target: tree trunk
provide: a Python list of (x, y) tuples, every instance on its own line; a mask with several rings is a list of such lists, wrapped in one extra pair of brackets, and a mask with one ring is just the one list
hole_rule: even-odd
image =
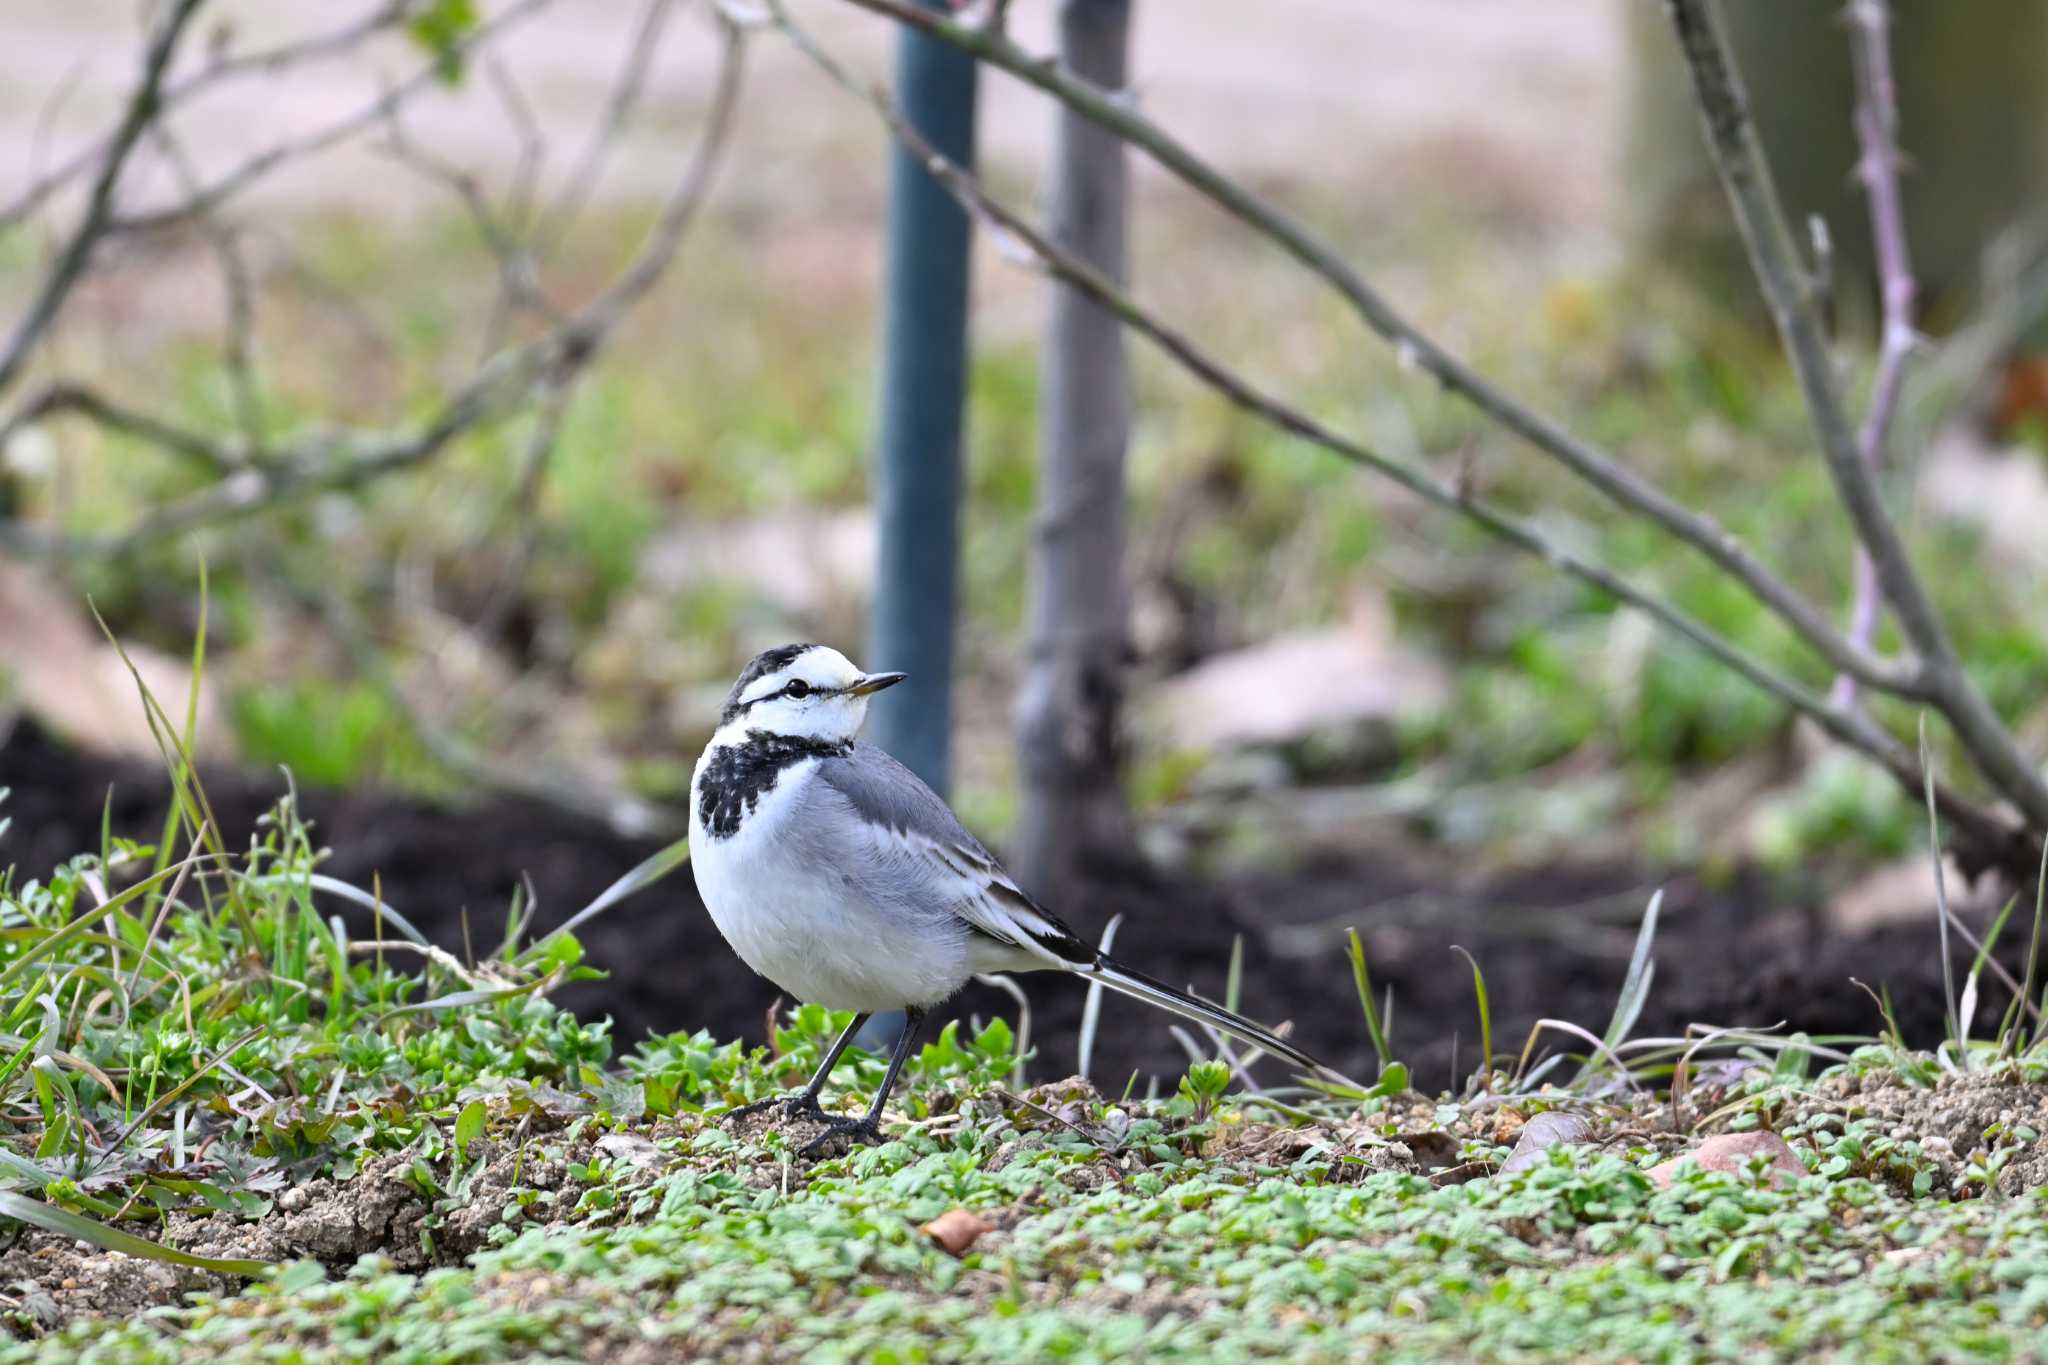
[[(1901, 189), (1914, 268), (1935, 323), (1970, 307), (1983, 250), (1999, 233), (2018, 222), (2040, 223), (2048, 202), (2048, 4), (1958, 4), (1951, 0), (1894, 0), (1892, 41), (1905, 169)], [(1857, 321), (1874, 322), (1876, 296), (1867, 204), (1857, 178), (1849, 31), (1842, 18), (1843, 0), (1729, 0), (1722, 12), (1775, 183), (1802, 244), (1810, 215), (1824, 219), (1834, 246), (1835, 301)], [(1702, 137), (1676, 44), (1659, 5), (1627, 4), (1630, 80), (1622, 105), (1624, 213), (1640, 254), (1679, 266), (1717, 298), (1757, 299), (1747, 260)]]
[[(1029, 891), (1056, 907), (1073, 905), (1084, 864), (1093, 853), (1128, 850), (1132, 830), (1121, 784), (1123, 675), (1128, 649), (1123, 559), (1126, 456), (1132, 409), (1125, 332), (1117, 319), (1074, 288), (1054, 285), (1041, 377), (1040, 472), (1031, 567), (1027, 670), (1018, 703), (1017, 724), (1024, 791), (1013, 870)], [(1119, 282), (1127, 277), (1127, 169), (1121, 141), (1064, 108), (1057, 115), (1050, 222), (1053, 239)], [(1069, 70), (1109, 91), (1125, 88), (1130, 0), (1063, 0), (1060, 9), (1060, 59)]]

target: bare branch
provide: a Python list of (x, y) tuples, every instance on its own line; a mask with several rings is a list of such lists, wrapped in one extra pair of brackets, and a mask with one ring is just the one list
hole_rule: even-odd
[(566, 236), (594, 187), (615, 140), (641, 98), (648, 73), (674, 0), (649, 0), (628, 43), (623, 70), (587, 143), (548, 210), (538, 234), (541, 252), (551, 251)]
[(184, 30), (203, 0), (176, 0), (147, 46), (142, 70), (116, 132), (108, 148), (79, 224), (43, 279), (42, 287), (0, 353), (0, 394), (11, 386), (40, 338), (49, 326), (88, 264), (94, 249), (111, 225), (115, 187), (139, 138), (158, 112), (163, 80)]
[(639, 256), (611, 287), (587, 308), (582, 326), (600, 336), (614, 326), (626, 310), (657, 281), (671, 262), (706, 195), (731, 132), (743, 66), (743, 32), (737, 25), (721, 16), (717, 19), (723, 44), (720, 71), (698, 156), (694, 159), (651, 230)]
[(1915, 698), (1924, 691), (1918, 665), (1911, 661), (1879, 658), (1847, 641), (1814, 603), (1763, 564), (1743, 543), (1708, 516), (1682, 504), (1615, 457), (1498, 389), (1402, 315), (1337, 253), (1294, 220), (1206, 162), (1122, 98), (1072, 76), (1051, 59), (1032, 55), (994, 29), (959, 22), (909, 0), (844, 0), (945, 40), (1047, 93), (1138, 146), (1192, 188), (1275, 242), (1297, 261), (1337, 290), (1372, 331), (1394, 345), (1403, 357), (1624, 508), (1655, 523), (1727, 571), (1832, 666), (1890, 694)]
[[(1905, 227), (1899, 172), (1897, 97), (1889, 48), (1889, 11), (1885, 0), (1852, 0), (1847, 9), (1857, 90), (1855, 121), (1861, 153), (1857, 170), (1868, 199), (1881, 295), (1880, 353), (1869, 408), (1858, 432), (1859, 453), (1874, 478), (1883, 476), (1887, 443), (1908, 360), (1915, 347), (1913, 311), (1916, 292)], [(1879, 589), (1871, 556), (1859, 546), (1855, 562), (1855, 585), (1848, 636), (1853, 644), (1870, 648), (1879, 616)], [(1834, 700), (1853, 705), (1857, 680), (1845, 674), (1836, 679)]]
[[(265, 425), (253, 354), (254, 303), (252, 282), (238, 232), (215, 212), (207, 212), (198, 219), (198, 226), (213, 248), (219, 268), (224, 295), (223, 357), (230, 394), (246, 448), (254, 452), (266, 444)], [(150, 132), (189, 191), (198, 185), (197, 168), (166, 120), (158, 120)]]
[(93, 389), (67, 381), (48, 385), (28, 401), (0, 429), (0, 449), (4, 449), (16, 432), (48, 417), (69, 414), (80, 416), (107, 430), (130, 436), (187, 458), (223, 479), (244, 466), (246, 455), (212, 439), (120, 404)]
[(517, 541), (467, 628), (475, 635), (487, 640), (496, 636), (515, 600), (517, 585), (531, 561), (540, 536), (536, 514), (547, 471), (557, 449), (561, 430), (575, 389), (572, 376), (564, 382), (545, 384), (537, 399), (534, 423), (521, 456), (518, 478), (500, 520), (501, 527), (488, 528), (479, 535), (477, 549), (480, 554), (488, 542), (516, 527)]
[[(385, 0), (362, 16), (336, 28), (285, 44), (240, 55), (219, 57), (197, 73), (166, 85), (159, 99), (159, 112), (167, 113), (215, 85), (246, 74), (279, 75), (305, 62), (351, 54), (367, 39), (402, 22), (419, 0)], [(0, 208), (0, 229), (26, 219), (54, 194), (95, 164), (112, 144), (112, 134), (87, 144), (25, 188), (13, 201)]]
[[(1832, 706), (1823, 696), (1785, 676), (1695, 618), (1546, 537), (1535, 525), (1477, 499), (1468, 490), (1381, 454), (1266, 393), (1201, 349), (1191, 338), (1155, 316), (1098, 271), (1056, 245), (1030, 223), (995, 200), (975, 178), (941, 154), (908, 122), (885, 89), (859, 80), (791, 16), (781, 0), (765, 0), (778, 25), (810, 60), (839, 86), (867, 102), (934, 177), (982, 224), (999, 246), (1088, 295), (1158, 346), (1197, 378), (1233, 402), (1287, 432), (1382, 475), (1438, 507), (1462, 516), (1498, 539), (1642, 611), (1754, 685), (1818, 723), (1831, 736), (1875, 760), (1913, 790), (1921, 788), (1921, 767), (1910, 749), (1857, 710)], [(1937, 784), (1934, 797), (1941, 811), (1981, 847), (2002, 858), (2022, 846), (2023, 835), (2004, 817)]]
[[(722, 60), (706, 124), (672, 192), (637, 255), (610, 286), (546, 334), (491, 357), (421, 425), (410, 432), (351, 437), (318, 432), (291, 445), (241, 454), (112, 405), (82, 390), (65, 387), (43, 401), (41, 412), (67, 410), (152, 439), (222, 471), (222, 480), (148, 513), (123, 532), (101, 538), (44, 535), (11, 520), (0, 521), (0, 548), (69, 556), (122, 556), (191, 530), (239, 518), (315, 493), (353, 489), (425, 463), (441, 453), (455, 438), (479, 426), (503, 419), (529, 399), (536, 385), (564, 384), (592, 362), (622, 318), (664, 275), (704, 200), (730, 137), (743, 71), (743, 36), (735, 26), (721, 20)], [(9, 430), (31, 419), (26, 412), (9, 423)]]
[(1968, 676), (1919, 579), (1850, 428), (1826, 344), (1748, 108), (1747, 99), (1712, 0), (1666, 0), (1692, 78), (1710, 150), (1735, 213), (1758, 280), (1803, 393), (1835, 490), (1873, 567), (1874, 575), (1906, 638), (1920, 655), (1926, 689), (1981, 773), (2022, 808), (2033, 827), (2048, 830), (2048, 784)]
[(513, 312), (530, 311), (557, 323), (563, 315), (539, 287), (531, 251), (521, 239), (517, 228), (500, 214), (474, 174), (439, 157), (414, 141), (405, 130), (402, 109), (392, 108), (387, 117), (388, 138), (376, 149), (426, 181), (445, 189), (457, 199), (476, 228), (478, 236), (496, 263), (500, 289), (485, 329), (482, 351), (486, 357), (498, 349), (503, 323)]
[(412, 701), (387, 662), (387, 655), (332, 583), (292, 581), (291, 587), (319, 611), (328, 629), (435, 763), (458, 777), (488, 789), (505, 792), (602, 822), (619, 833), (633, 837), (671, 836), (686, 828), (686, 816), (677, 810), (648, 801), (632, 793), (609, 788), (571, 771), (537, 771), (530, 765), (505, 763), (482, 751), (451, 732)]
[[(173, 203), (116, 218), (108, 225), (110, 231), (137, 232), (174, 225), (216, 208), (286, 164), (323, 151), (360, 134), (385, 120), (391, 111), (441, 82), (446, 59), (438, 56), (364, 106), (317, 130), (273, 145), (254, 154), (197, 192)], [(469, 53), (499, 34), (550, 5), (555, 0), (515, 0), (508, 8), (477, 26), (451, 45), (452, 54)]]
[(505, 198), (505, 215), (521, 232), (531, 230), (537, 184), (546, 158), (547, 142), (530, 102), (509, 67), (494, 53), (489, 54), (484, 64), (487, 78), (505, 111), (518, 139), (519, 155)]

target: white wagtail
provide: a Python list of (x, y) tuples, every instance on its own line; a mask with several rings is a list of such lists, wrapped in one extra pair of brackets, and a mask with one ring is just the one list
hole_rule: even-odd
[[(872, 694), (904, 679), (902, 672), (864, 673), (831, 647), (792, 643), (754, 657), (733, 686), (692, 778), (690, 859), (703, 901), (723, 936), (747, 965), (797, 999), (855, 1013), (802, 1093), (734, 1110), (735, 1115), (782, 1104), (786, 1114), (827, 1123), (827, 1130), (803, 1149), (807, 1155), (836, 1138), (879, 1141), (879, 1117), (927, 1012), (978, 973), (1063, 970), (1216, 1028), (1318, 1073), (1340, 1075), (1266, 1028), (1121, 965), (1085, 942), (1024, 894), (930, 787), (884, 751), (854, 742)], [(819, 1095), (838, 1059), (872, 1013), (901, 1008), (907, 1016), (879, 1091), (864, 1117), (833, 1119), (818, 1104)]]

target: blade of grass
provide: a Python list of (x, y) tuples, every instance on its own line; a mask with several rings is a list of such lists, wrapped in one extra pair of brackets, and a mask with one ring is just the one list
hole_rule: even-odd
[[(2044, 842), (2043, 859), (2037, 878), (2037, 893), (2032, 932), (2023, 987), (2018, 997), (2023, 1006), (2030, 1005), (2036, 1000), (2039, 960), (2045, 904), (2043, 896), (2048, 896), (2048, 842)], [(2001, 1056), (2016, 1055), (2018, 1034), (2026, 1021), (2022, 1017), (2015, 1020), (2012, 1028), (2001, 1037)], [(2040, 1038), (2039, 1020), (2029, 1040), (2029, 1049)]]
[(1019, 1012), (1019, 1020), (1014, 1043), (1014, 1063), (1009, 1077), (1010, 1083), (1021, 1089), (1028, 1088), (1025, 1078), (1025, 1059), (1029, 1048), (1032, 1025), (1032, 1013), (1029, 1001), (1020, 983), (1006, 973), (976, 974), (975, 981), (1003, 991), (1016, 1002)]
[(1451, 950), (1465, 958), (1471, 967), (1480, 1027), (1482, 1055), (1479, 1073), (1485, 1084), (1490, 1089), (1493, 1057), (1489, 1001), (1482, 973), (1474, 955), (1461, 946), (1453, 944)]
[(650, 857), (622, 876), (590, 903), (564, 923), (540, 938), (519, 957), (523, 960), (542, 950), (553, 939), (572, 932), (582, 924), (620, 901), (659, 880), (689, 859), (688, 839), (674, 842)]
[(157, 1115), (192, 1089), (206, 1076), (217, 1068), (234, 1073), (226, 1065), (228, 1058), (269, 1030), (267, 1026), (260, 1025), (249, 1030), (221, 1049), (177, 1085), (160, 1096), (125, 1126), (102, 1151), (95, 1168), (114, 1152), (121, 1150), (129, 1138)]
[(263, 887), (291, 885), (302, 882), (313, 889), (333, 895), (369, 910), (395, 925), (413, 944), (424, 949), (433, 946), (428, 938), (408, 920), (393, 909), (377, 895), (330, 876), (316, 873), (302, 878), (292, 874), (266, 874), (245, 878), (252, 886)]
[[(1633, 1090), (1641, 1090), (1641, 1085), (1609, 1043), (1582, 1027), (1565, 1020), (1545, 1018), (1536, 1021), (1522, 1055), (1522, 1065), (1526, 1064), (1537, 1037), (1543, 1030), (1550, 1029), (1566, 1033), (1584, 1040), (1592, 1046), (1596, 1058), (1605, 1060), (1612, 1066), (1616, 1075)], [(1598, 1073), (1590, 1057), (1572, 1084), (1576, 1085)]]
[(137, 960), (129, 979), (127, 990), (132, 995), (147, 964), (150, 950), (179, 896), (193, 863), (188, 859), (181, 864), (175, 878), (164, 896), (158, 899), (157, 909), (138, 953)]
[(185, 867), (206, 855), (195, 852), (180, 863), (157, 871), (99, 905), (85, 910), (69, 922), (26, 949), (0, 972), (0, 1000), (8, 997), (9, 989), (30, 966), (73, 941), (93, 924), (141, 897)]
[(273, 1268), (271, 1263), (253, 1260), (210, 1258), (176, 1250), (14, 1191), (0, 1190), (0, 1214), (60, 1236), (81, 1240), (105, 1250), (161, 1262), (249, 1278), (265, 1277)]
[(1362, 941), (1355, 927), (1348, 930), (1347, 950), (1352, 968), (1355, 984), (1371, 1042), (1377, 1057), (1380, 1071), (1384, 1072), (1394, 1062), (1374, 997)]
[[(1947, 1011), (1948, 1037), (1959, 1045), (1964, 1034), (1954, 980), (1949, 937), (1950, 914), (1945, 889), (1945, 876), (1934, 789), (1934, 771), (1927, 731), (1926, 713), (1922, 711), (1919, 717), (1919, 750), (1929, 825), (1930, 853), (1933, 863), (1939, 930), (1939, 948)], [(1959, 1065), (1966, 1071), (1969, 1066), (1967, 1055), (1959, 1055)]]
[(1850, 983), (1860, 989), (1871, 998), (1886, 1026), (1885, 1040), (1896, 1050), (1904, 1050), (1904, 1042), (1889, 1000), (1888, 987), (1881, 991), (1875, 990), (1857, 978), (1849, 977)]
[[(1614, 1013), (1602, 1039), (1604, 1052), (1611, 1056), (1635, 1025), (1646, 1003), (1655, 972), (1652, 950), (1664, 891), (1660, 888), (1651, 898), (1644, 914)], [(1596, 1069), (1590, 1058), (1573, 1083), (1588, 1079)]]
[[(190, 749), (183, 743), (162, 707), (122, 645), (101, 616), (90, 598), (86, 602), (101, 630), (133, 680), (144, 707), (145, 718), (173, 782), (173, 806), (157, 856), (160, 871), (175, 844), (175, 830), (188, 826), (196, 837), (207, 834), (213, 854), (225, 864), (229, 857), (219, 835), (220, 825), (197, 778)], [(253, 921), (236, 882), (229, 882), (229, 907), (252, 942), (256, 937)], [(195, 644), (195, 658), (203, 662), (203, 638)]]
[(1234, 934), (1223, 1002), (1225, 1008), (1233, 1013), (1240, 1013), (1244, 958), (1244, 938), (1242, 933)]
[(537, 980), (501, 988), (460, 990), (430, 999), (395, 1007), (377, 1016), (376, 1023), (380, 1025), (389, 1019), (417, 1013), (429, 1013), (487, 1003), (529, 995), (543, 996), (560, 983), (558, 974), (553, 973)]
[[(1990, 927), (1978, 948), (1963, 989), (1960, 1007), (1961, 1036), (1959, 1050), (1967, 1051), (1969, 1036), (1973, 1028), (1980, 990), (1981, 975), (1988, 960), (2018, 899), (2016, 895), (2009, 898)], [(2020, 997), (2015, 993), (2014, 1006), (2019, 1005)]]
[[(1091, 981), (1085, 995), (1077, 1046), (1077, 1074), (1086, 1079), (1091, 1075), (1092, 1057), (1098, 1026), (1103, 990), (1100, 980)], [(1099, 953), (1107, 954), (1110, 950), (1123, 917), (1120, 912), (1108, 922), (1098, 946)]]

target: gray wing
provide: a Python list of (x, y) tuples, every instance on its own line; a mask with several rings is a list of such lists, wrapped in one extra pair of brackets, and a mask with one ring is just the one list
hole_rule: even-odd
[(926, 911), (949, 914), (974, 932), (1022, 950), (1054, 967), (1093, 963), (1098, 953), (1023, 893), (981, 843), (963, 827), (948, 805), (913, 773), (884, 751), (857, 744), (847, 756), (822, 759), (813, 788), (843, 802), (859, 828), (857, 855), (901, 898), (909, 891)]

